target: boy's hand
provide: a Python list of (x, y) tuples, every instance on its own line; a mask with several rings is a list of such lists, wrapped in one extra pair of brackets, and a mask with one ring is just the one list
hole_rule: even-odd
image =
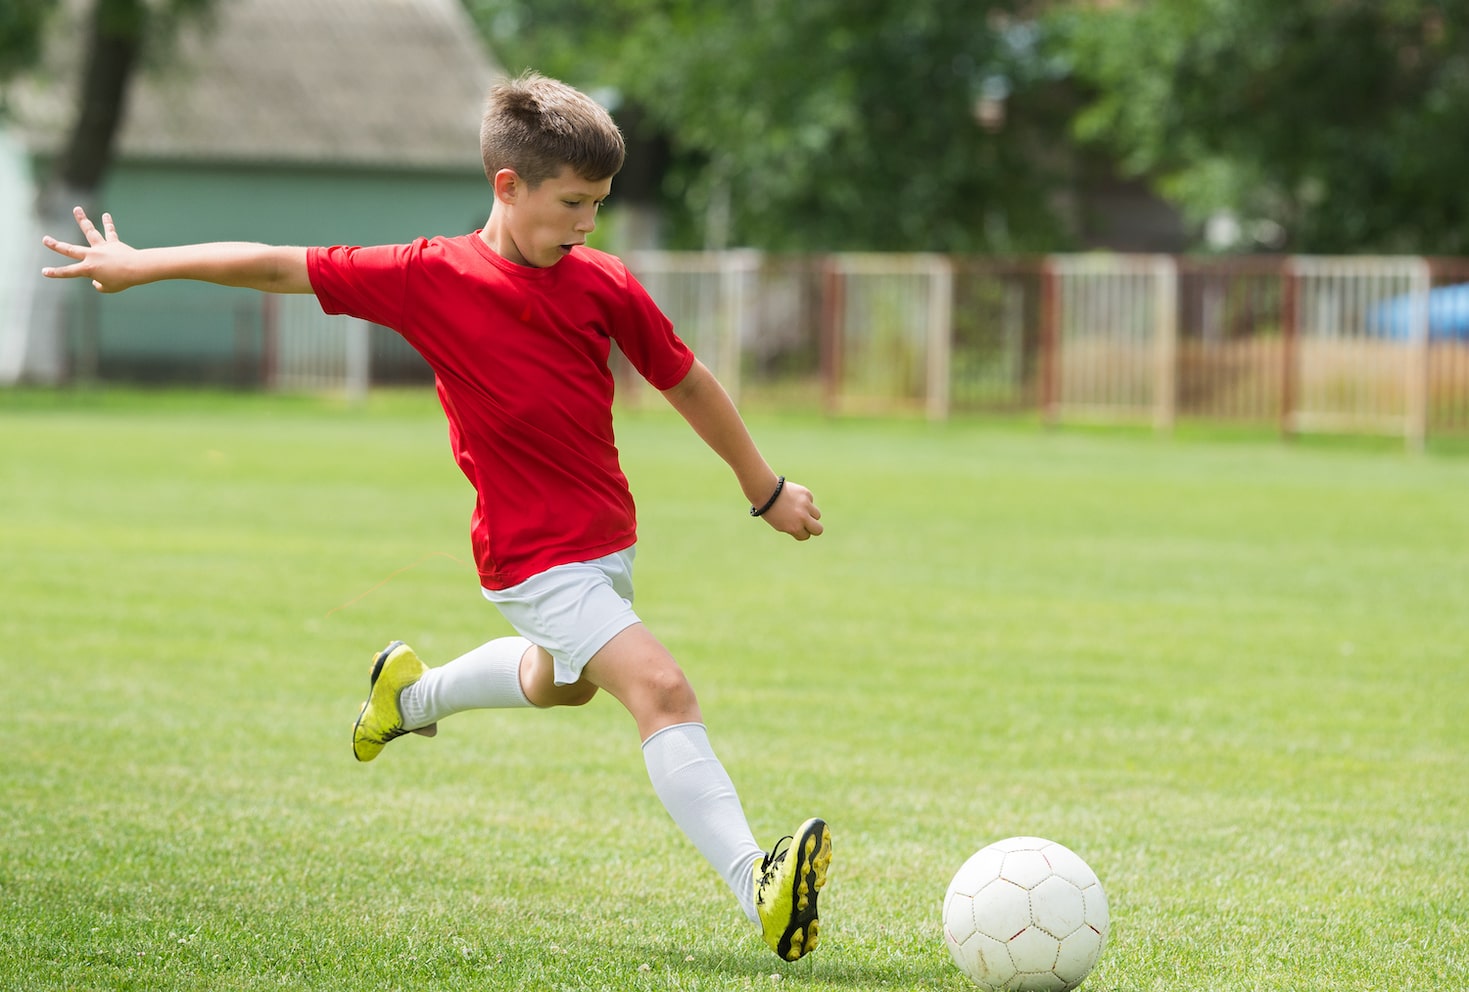
[(777, 530), (789, 534), (797, 540), (804, 541), (821, 534), (824, 528), (820, 521), (821, 513), (815, 504), (811, 492), (805, 487), (787, 480), (775, 503), (760, 517)]
[(103, 231), (98, 231), (81, 206), (72, 211), (88, 244), (78, 245), (62, 242), (49, 235), (43, 238), (43, 245), (59, 254), (75, 260), (74, 264), (42, 268), (42, 275), (51, 278), (89, 278), (97, 291), (106, 293), (119, 292), (137, 284), (140, 280), (131, 274), (131, 263), (137, 251), (119, 240), (111, 214), (102, 214)]
[(144, 284), (165, 280), (190, 280), (276, 293), (311, 293), (307, 248), (240, 242), (221, 242), (136, 249), (120, 241), (111, 214), (102, 214), (103, 231), (98, 231), (81, 207), (72, 211), (87, 243), (83, 245), (68, 244), (50, 236), (43, 237), (44, 246), (72, 260), (74, 264), (42, 268), (42, 274), (49, 278), (88, 278), (99, 292), (113, 293)]

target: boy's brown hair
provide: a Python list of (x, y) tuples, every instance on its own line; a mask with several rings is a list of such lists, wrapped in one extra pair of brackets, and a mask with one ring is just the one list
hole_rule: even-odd
[(492, 181), (500, 169), (512, 169), (533, 188), (569, 165), (580, 178), (596, 182), (612, 177), (622, 168), (626, 149), (620, 130), (604, 108), (577, 89), (529, 70), (516, 79), (505, 81), (491, 88), (481, 126), (481, 150), (486, 176)]

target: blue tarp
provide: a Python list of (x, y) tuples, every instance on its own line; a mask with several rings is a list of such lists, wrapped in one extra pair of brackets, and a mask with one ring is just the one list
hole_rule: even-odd
[[(1428, 295), (1428, 312), (1429, 334), (1431, 340), (1454, 340), (1469, 341), (1469, 283), (1446, 286), (1431, 290)], [(1421, 299), (1410, 295), (1403, 295), (1383, 302), (1374, 307), (1371, 320), (1371, 331), (1383, 337), (1406, 340), (1412, 336), (1415, 308), (1422, 305)]]

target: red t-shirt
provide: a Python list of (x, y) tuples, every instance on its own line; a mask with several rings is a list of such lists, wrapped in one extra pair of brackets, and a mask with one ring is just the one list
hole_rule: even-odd
[(588, 560), (626, 548), (636, 541), (635, 506), (619, 462), (612, 422), (614, 381), (607, 362), (613, 341), (654, 388), (667, 389), (683, 380), (695, 358), (645, 291), (616, 257), (581, 246), (549, 268), (518, 266), (495, 253), (476, 234), (389, 246), (312, 248), (308, 253), (309, 280), (325, 313), (353, 315), (398, 331), (427, 361), (435, 375), (440, 400), (448, 419), (454, 457), (478, 494), (472, 520), (472, 542), (481, 583), (492, 590), (513, 586), (555, 565)]

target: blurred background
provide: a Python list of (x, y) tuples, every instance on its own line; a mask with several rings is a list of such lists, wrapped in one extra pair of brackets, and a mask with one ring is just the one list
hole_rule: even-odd
[(1051, 419), (1140, 419), (1166, 429), (1182, 416), (1267, 423), (1281, 428), (1400, 434), (1412, 445), (1469, 427), (1469, 56), (1469, 0), (1038, 0), (752, 0), (747, 4), (641, 0), (4, 0), (0, 27), (0, 384), (179, 383), (312, 391), (429, 381), (427, 369), (390, 331), (322, 317), (313, 302), (195, 286), (150, 286), (115, 299), (39, 278), (41, 232), (71, 236), (73, 204), (114, 213), (124, 240), (140, 245), (226, 239), (315, 244), (392, 242), (476, 230), (490, 211), (475, 138), (484, 91), (496, 77), (533, 67), (583, 88), (612, 110), (630, 145), (595, 243), (625, 256), (700, 355), (745, 399), (843, 412), (1029, 411)]

